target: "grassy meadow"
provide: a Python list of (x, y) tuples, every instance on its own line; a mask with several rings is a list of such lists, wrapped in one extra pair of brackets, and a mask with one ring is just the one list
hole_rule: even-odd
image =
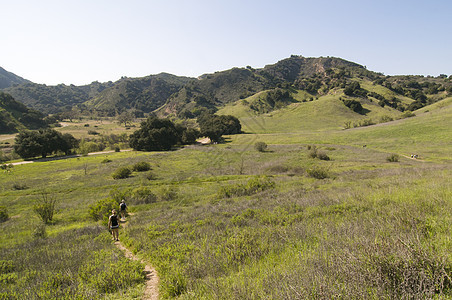
[[(415, 112), (416, 116), (375, 125), (344, 130), (342, 123), (367, 117), (355, 114), (330, 95), (312, 101), (295, 103), (269, 114), (257, 115), (236, 104), (221, 111), (239, 116), (246, 134), (228, 136), (223, 144), (189, 146), (169, 152), (119, 152), (14, 166), (11, 171), (0, 173), (0, 205), (7, 208), (9, 219), (0, 224), (0, 299), (140, 299), (144, 286), (143, 265), (126, 259), (112, 243), (104, 221), (96, 221), (90, 217), (90, 207), (101, 199), (125, 197), (132, 214), (128, 218), (128, 226), (120, 228), (120, 239), (130, 249), (155, 267), (160, 276), (160, 298), (168, 299), (452, 299), (452, 175), (451, 160), (452, 148), (451, 99), (446, 99), (426, 109)], [(33, 209), (44, 195), (56, 200), (56, 213), (50, 224), (43, 224)], [(149, 162), (150, 171), (134, 172), (129, 178), (114, 180), (111, 175), (120, 167), (130, 167), (139, 162)], [(254, 148), (256, 142), (264, 142), (269, 146), (262, 153)], [(372, 110), (376, 117), (392, 112)], [(410, 154), (418, 154), (420, 159), (409, 159)], [(79, 130), (67, 126), (61, 130)]]

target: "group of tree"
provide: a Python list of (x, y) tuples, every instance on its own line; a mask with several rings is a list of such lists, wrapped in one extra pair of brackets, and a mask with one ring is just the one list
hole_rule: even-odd
[(220, 142), (223, 135), (240, 134), (241, 132), (241, 126), (240, 122), (236, 117), (229, 115), (215, 115), (206, 113), (201, 115), (197, 119), (200, 129), (201, 136), (207, 137), (213, 142)]
[(169, 150), (176, 145), (181, 145), (194, 144), (199, 136), (204, 136), (209, 137), (212, 142), (220, 142), (222, 135), (234, 134), (241, 133), (241, 125), (238, 119), (232, 116), (224, 115), (220, 116), (206, 113), (197, 118), (200, 130), (187, 127), (181, 124), (174, 124), (171, 120), (158, 118), (154, 116), (150, 116), (147, 120), (143, 121), (139, 129), (130, 135), (129, 142), (130, 146), (135, 150), (146, 151), (164, 151)]
[(360, 83), (356, 81), (352, 81), (344, 90), (344, 94), (348, 96), (367, 97), (367, 91), (361, 88)]
[(355, 100), (345, 99), (342, 100), (345, 106), (346, 106), (355, 112), (360, 113), (364, 112), (363, 111), (363, 108), (360, 102)]
[(182, 125), (175, 125), (170, 119), (162, 119), (152, 116), (141, 123), (140, 129), (139, 129), (130, 135), (129, 142), (130, 146), (135, 150), (146, 151), (164, 151), (169, 150), (174, 146), (178, 144), (189, 144), (194, 143), (199, 136), (199, 132), (196, 129), (188, 128)]
[(267, 113), (270, 111), (284, 107), (295, 101), (288, 89), (277, 88), (270, 90), (263, 94), (263, 96), (260, 96), (258, 100), (250, 104), (250, 108), (260, 113)]
[(54, 153), (61, 152), (65, 153), (67, 155), (71, 153), (71, 150), (78, 147), (78, 140), (68, 133), (63, 134), (53, 129), (41, 129), (43, 130), (29, 131), (22, 131), (16, 136), (15, 141), (14, 149), (17, 154), (23, 158), (31, 158), (41, 156), (44, 158)]

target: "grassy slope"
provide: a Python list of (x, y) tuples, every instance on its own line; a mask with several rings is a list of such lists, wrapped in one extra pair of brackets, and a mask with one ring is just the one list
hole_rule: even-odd
[[(450, 232), (452, 216), (450, 154), (452, 99), (448, 98), (416, 113), (415, 117), (367, 127), (343, 130), (341, 125), (347, 120), (366, 118), (349, 110), (333, 94), (310, 102), (297, 103), (268, 115), (249, 114), (239, 105), (226, 108), (223, 113), (236, 109), (247, 134), (231, 136), (226, 144), (192, 147), (177, 151), (162, 153), (125, 152), (16, 166), (11, 173), (0, 173), (0, 204), (8, 207), (10, 220), (1, 224), (0, 249), (3, 259), (14, 261), (23, 257), (15, 255), (13, 249), (25, 249), (21, 253), (29, 258), (48, 251), (50, 246), (44, 242), (29, 251), (25, 246), (35, 243), (31, 233), (39, 222), (31, 206), (44, 190), (59, 198), (55, 223), (47, 226), (50, 242), (70, 232), (97, 225), (88, 216), (88, 206), (105, 197), (115, 188), (125, 191), (143, 186), (148, 187), (157, 197), (157, 202), (145, 204), (137, 202), (131, 195), (128, 201), (135, 215), (129, 219), (129, 227), (121, 230), (121, 239), (157, 267), (162, 280), (161, 295), (172, 298), (180, 294), (182, 299), (234, 299), (328, 298), (341, 294), (356, 298), (413, 297), (414, 293), (405, 288), (409, 281), (429, 285), (429, 279), (422, 277), (425, 260), (438, 267), (434, 276), (452, 266)], [(268, 175), (276, 187), (246, 196), (223, 197), (219, 191), (234, 189), (259, 175)], [(112, 180), (111, 173), (116, 169), (142, 160), (150, 162), (156, 179), (149, 181), (146, 173), (134, 173), (132, 177), (124, 180)], [(93, 252), (111, 251), (106, 230), (96, 232), (102, 241), (94, 240), (92, 235), (80, 231), (79, 236), (91, 238), (77, 242), (81, 248), (94, 241), (98, 248), (89, 250)], [(306, 144), (315, 144), (333, 160), (327, 162), (310, 158)], [(388, 153), (403, 154), (418, 153), (425, 162), (402, 158), (398, 164), (385, 161)], [(320, 181), (307, 176), (307, 170), (324, 167), (331, 177)], [(262, 153), (253, 150), (254, 143), (259, 140), (269, 143), (269, 151)], [(1, 292), (11, 286), (18, 289), (27, 289), (23, 281), (0, 284)], [(139, 293), (140, 285), (131, 284), (132, 290), (122, 289), (123, 299)], [(79, 262), (71, 253), (59, 256)], [(394, 273), (399, 274), (400, 283), (391, 281)], [(44, 264), (38, 272), (45, 274), (50, 271)], [(113, 161), (107, 164), (100, 163), (106, 156)], [(423, 295), (429, 298), (432, 294), (425, 287)], [(15, 273), (21, 276), (26, 272), (18, 267)], [(23, 185), (27, 188), (19, 191), (13, 187)], [(71, 272), (83, 272), (72, 267)], [(96, 265), (94, 257), (89, 263)]]

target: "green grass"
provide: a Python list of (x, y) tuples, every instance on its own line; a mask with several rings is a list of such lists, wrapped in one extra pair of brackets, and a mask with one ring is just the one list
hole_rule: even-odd
[[(14, 270), (3, 270), (0, 279), (0, 295), (19, 293), (25, 295), (34, 289), (43, 299), (51, 299), (50, 294), (83, 299), (111, 298), (130, 299), (139, 297), (143, 287), (142, 266), (125, 259), (111, 243), (105, 225), (89, 218), (89, 206), (118, 192), (124, 194), (132, 215), (128, 217), (129, 226), (120, 229), (120, 239), (133, 251), (153, 264), (159, 272), (161, 297), (184, 299), (328, 299), (337, 297), (358, 299), (428, 298), (449, 299), (452, 295), (452, 262), (450, 232), (452, 226), (451, 152), (452, 107), (448, 98), (417, 112), (415, 117), (372, 126), (345, 130), (341, 127), (343, 120), (366, 117), (354, 113), (342, 104), (334, 94), (311, 101), (295, 103), (279, 111), (261, 115), (249, 114), (239, 107), (227, 107), (243, 113), (240, 118), (247, 134), (229, 136), (224, 144), (188, 147), (170, 152), (120, 152), (15, 166), (10, 173), (0, 172), (0, 206), (6, 206), (10, 218), (0, 225), (0, 254), (6, 265), (14, 264)], [(35, 238), (33, 232), (40, 222), (32, 207), (44, 191), (58, 198), (57, 209), (53, 222), (45, 226), (47, 238)], [(114, 180), (111, 174), (120, 167), (131, 167), (142, 162), (150, 163), (150, 171), (134, 172), (129, 178)], [(102, 283), (109, 280), (114, 265), (126, 270), (127, 287), (116, 283), (112, 289)], [(135, 198), (134, 191), (151, 191), (155, 197), (146, 203)], [(313, 146), (332, 159), (328, 161), (308, 157)], [(320, 180), (309, 176), (309, 170), (326, 169), (328, 177)], [(266, 152), (259, 152), (253, 147), (258, 140), (268, 144)], [(400, 155), (399, 162), (388, 162), (385, 158), (394, 153)], [(418, 160), (402, 157), (413, 153), (420, 155)]]

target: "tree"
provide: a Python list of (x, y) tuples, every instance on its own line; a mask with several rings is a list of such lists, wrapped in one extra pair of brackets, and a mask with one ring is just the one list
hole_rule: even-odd
[(198, 123), (200, 127), (201, 132), (201, 136), (209, 137), (211, 141), (216, 142), (220, 142), (222, 135), (236, 134), (241, 133), (241, 126), (240, 121), (236, 117), (228, 115), (221, 115), (221, 116), (210, 114), (202, 114), (198, 119)]
[(21, 132), (16, 136), (15, 141), (14, 149), (17, 154), (23, 158), (31, 158), (41, 155), (44, 159), (48, 155), (58, 151), (62, 151), (68, 154), (71, 150), (77, 146), (78, 142), (73, 136), (67, 133), (64, 135), (57, 131), (52, 129), (44, 129), (46, 130), (26, 131)]
[(130, 137), (130, 145), (134, 150), (147, 151), (153, 151), (170, 150), (172, 146), (176, 145), (180, 140), (177, 129), (174, 124), (170, 120), (166, 119), (160, 119), (156, 117), (150, 116), (147, 120), (142, 122), (140, 129), (134, 132)]
[(179, 143), (183, 145), (195, 144), (198, 137), (199, 139), (200, 133), (197, 129), (193, 128), (188, 128), (185, 126), (181, 124), (177, 124), (176, 127), (177, 132), (178, 130), (179, 140), (180, 138)]
[(360, 102), (355, 100), (343, 100), (344, 105), (345, 105), (351, 109), (355, 112), (360, 113), (362, 113), (363, 109), (363, 108)]
[(131, 124), (130, 123), (134, 120), (134, 115), (129, 111), (125, 111), (118, 115), (117, 119), (120, 124), (124, 123), (124, 126), (127, 127), (127, 123)]
[(22, 158), (30, 158), (38, 156), (41, 154), (42, 145), (37, 131), (23, 131), (18, 134), (15, 139), (15, 143), (14, 148), (15, 152)]

